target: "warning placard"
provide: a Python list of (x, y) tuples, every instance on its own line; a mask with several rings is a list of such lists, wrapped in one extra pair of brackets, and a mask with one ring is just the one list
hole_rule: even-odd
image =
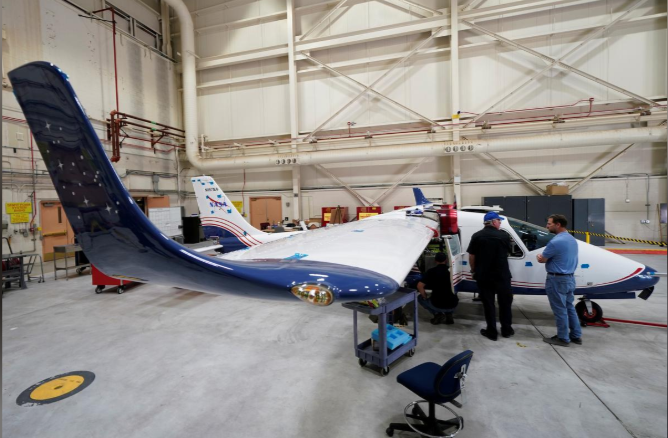
[(19, 223), (25, 223), (30, 222), (30, 214), (28, 213), (16, 213), (10, 215), (10, 221), (12, 224)]
[(243, 206), (243, 201), (232, 201), (233, 204), (240, 214), (242, 212)]
[(360, 212), (359, 215), (359, 219), (362, 219), (378, 215), (378, 213), (372, 212)]
[(28, 213), (32, 213), (32, 204), (29, 202), (22, 202), (18, 203), (6, 203), (6, 214)]

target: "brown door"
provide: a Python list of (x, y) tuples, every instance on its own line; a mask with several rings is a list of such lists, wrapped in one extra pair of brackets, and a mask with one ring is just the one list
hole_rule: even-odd
[[(52, 247), (74, 243), (74, 234), (61, 203), (57, 201), (42, 201), (40, 210), (41, 214), (42, 239), (43, 257), (44, 261), (49, 261), (54, 259), (54, 251)], [(58, 254), (60, 258), (64, 254)]]
[(281, 197), (264, 197), (262, 198), (250, 198), (250, 203), (251, 225), (257, 229), (261, 229), (261, 223), (268, 223), (271, 225), (282, 221), (282, 214)]

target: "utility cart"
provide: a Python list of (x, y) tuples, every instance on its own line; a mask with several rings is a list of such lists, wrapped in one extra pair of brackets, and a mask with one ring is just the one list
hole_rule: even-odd
[[(418, 322), (417, 314), (418, 310), (417, 293), (414, 289), (400, 288), (397, 292), (385, 298), (385, 302), (377, 308), (373, 308), (366, 304), (354, 302), (341, 304), (346, 308), (353, 310), (354, 334), (354, 340), (355, 354), (358, 359), (359, 365), (363, 367), (369, 363), (379, 367), (381, 376), (387, 375), (390, 370), (390, 365), (404, 355), (411, 357), (414, 355), (418, 337)], [(387, 328), (388, 314), (410, 302), (414, 302), (413, 322), (413, 333), (411, 339), (406, 343), (397, 347), (393, 350), (388, 350), (387, 339)], [(373, 350), (373, 343), (371, 338), (359, 343), (357, 329), (357, 312), (378, 316), (378, 351)]]
[(133, 283), (133, 282), (126, 280), (117, 279), (106, 275), (98, 269), (93, 265), (91, 265), (92, 279), (92, 284), (96, 286), (95, 291), (96, 295), (102, 293), (106, 286), (117, 286), (116, 290), (118, 294), (122, 294), (126, 290), (127, 286)]

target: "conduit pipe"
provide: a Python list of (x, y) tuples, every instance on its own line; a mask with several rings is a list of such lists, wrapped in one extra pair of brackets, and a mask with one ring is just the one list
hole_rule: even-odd
[[(303, 165), (381, 160), (421, 158), (432, 156), (443, 156), (459, 154), (476, 154), (546, 149), (551, 148), (557, 149), (590, 146), (666, 141), (667, 135), (666, 127), (646, 127), (600, 131), (556, 133), (528, 136), (441, 142), (423, 142), (408, 144), (322, 151), (303, 151), (222, 158), (208, 159), (199, 167), (203, 171), (276, 167), (280, 166)], [(300, 148), (304, 149), (312, 145), (301, 145)]]
[(182, 0), (163, 0), (173, 8), (180, 21), (181, 31), (181, 48), (182, 70), (183, 100), (183, 112), (185, 132), (186, 155), (191, 164), (202, 171), (215, 169), (215, 166), (211, 167), (207, 161), (207, 166), (204, 166), (204, 161), (200, 154), (198, 146), (198, 119), (197, 102), (195, 44), (194, 26), (190, 12), (185, 4)]

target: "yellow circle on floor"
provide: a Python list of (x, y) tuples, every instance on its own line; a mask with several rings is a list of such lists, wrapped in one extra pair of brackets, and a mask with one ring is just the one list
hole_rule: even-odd
[(30, 399), (43, 401), (59, 397), (74, 390), (84, 383), (84, 377), (72, 374), (72, 375), (62, 376), (44, 383), (33, 390), (30, 394)]

